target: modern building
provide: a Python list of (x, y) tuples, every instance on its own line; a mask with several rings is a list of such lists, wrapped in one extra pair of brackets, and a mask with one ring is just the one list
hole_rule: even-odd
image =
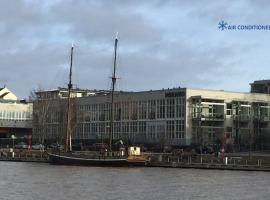
[(1, 88), (0, 89), (0, 99), (3, 100), (17, 100), (17, 97), (9, 90), (5, 87)]
[(25, 137), (32, 134), (32, 114), (33, 110), (32, 103), (28, 103), (25, 101), (21, 101), (17, 100), (17, 97), (10, 91), (6, 88), (0, 88), (0, 138), (10, 138), (12, 134), (13, 135), (17, 137)]
[(270, 144), (270, 104), (270, 95), (266, 94), (230, 92), (209, 90), (201, 90), (187, 89), (186, 98), (187, 108), (189, 111), (187, 114), (186, 133), (191, 133), (192, 143), (196, 144), (211, 145), (217, 144), (222, 138), (223, 134), (225, 134), (227, 144), (240, 146), (256, 146), (257, 149)]
[[(115, 96), (114, 113), (114, 140), (122, 139), (136, 144), (155, 145), (183, 146), (196, 145), (213, 146), (220, 143), (222, 135), (226, 135), (226, 143), (233, 146), (238, 145), (261, 145), (270, 144), (270, 95), (266, 94), (230, 92), (223, 91), (181, 88), (172, 89), (138, 92), (117, 92)], [(76, 140), (101, 141), (109, 138), (110, 120), (110, 93), (97, 91), (79, 98), (73, 98), (73, 134), (72, 138)], [(34, 104), (33, 137), (38, 140), (47, 140), (60, 142), (64, 137), (66, 122), (66, 99), (58, 95), (57, 98), (49, 99), (38, 98)], [(55, 91), (43, 91), (41, 96), (49, 96)], [(43, 117), (41, 113), (47, 113)]]
[(254, 81), (253, 83), (250, 83), (251, 89), (251, 93), (259, 93), (270, 94), (270, 80), (256, 80), (258, 81)]
[[(43, 143), (47, 141), (51, 142), (54, 141), (60, 142), (63, 138), (66, 125), (66, 111), (67, 105), (68, 89), (59, 87), (56, 89), (45, 91), (36, 91), (36, 98), (33, 105), (33, 132), (34, 130), (33, 138), (35, 142), (39, 142)], [(75, 106), (74, 101), (83, 98), (83, 97), (99, 95), (104, 96), (109, 94), (109, 91), (103, 90), (88, 90), (76, 88), (71, 90), (71, 97), (73, 98), (72, 102)], [(73, 106), (73, 117), (76, 116), (76, 108)]]
[[(47, 91), (42, 91), (42, 90), (35, 92), (37, 99), (43, 99), (41, 100), (50, 99), (64, 99), (68, 97), (68, 90), (67, 88), (57, 87), (59, 88)], [(76, 88), (71, 91), (71, 97), (75, 97), (80, 98), (78, 97), (94, 96), (98, 94), (101, 95), (105, 95), (110, 93), (110, 91), (106, 90), (89, 90)]]

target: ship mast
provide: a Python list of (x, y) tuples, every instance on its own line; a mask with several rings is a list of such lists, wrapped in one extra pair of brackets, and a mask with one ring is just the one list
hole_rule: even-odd
[(118, 33), (117, 33), (115, 38), (114, 49), (114, 56), (113, 71), (111, 79), (112, 79), (112, 83), (111, 98), (111, 104), (110, 111), (111, 109), (110, 116), (110, 127), (109, 144), (109, 150), (112, 151), (113, 132), (114, 126), (113, 128), (114, 114), (114, 96), (116, 80), (116, 65), (117, 53), (117, 49), (118, 39), (117, 37)]
[(68, 92), (68, 96), (67, 117), (67, 121), (66, 138), (65, 151), (68, 152), (68, 151), (72, 151), (71, 136), (71, 99), (72, 81), (72, 75), (73, 57), (73, 53), (74, 45), (72, 44), (70, 55), (70, 68), (69, 75)]

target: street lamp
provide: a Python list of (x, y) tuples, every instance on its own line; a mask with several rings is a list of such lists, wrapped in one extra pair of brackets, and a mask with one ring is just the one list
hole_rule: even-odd
[(16, 138), (14, 134), (12, 134), (11, 137), (13, 141), (13, 150), (14, 148), (14, 139)]
[(12, 152), (12, 156), (14, 159), (14, 139), (16, 139), (16, 137), (13, 133), (11, 136), (13, 143)]

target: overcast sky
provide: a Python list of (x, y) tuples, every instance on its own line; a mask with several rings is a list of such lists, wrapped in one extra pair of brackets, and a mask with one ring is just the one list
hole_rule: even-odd
[(237, 1), (183, 0), (130, 1), (126, 0), (38, 0), (19, 0), (15, 1), (0, 0), (0, 41), (1, 45), (0, 62), (0, 87), (5, 85), (20, 98), (27, 97), (32, 89), (50, 89), (66, 85), (68, 76), (70, 43), (75, 42), (74, 69), (74, 85), (81, 88), (94, 89), (110, 89), (110, 79), (113, 62), (113, 46), (115, 33), (119, 31), (119, 47), (117, 75), (120, 78), (117, 83), (117, 90), (130, 90), (135, 91), (179, 87), (186, 87), (249, 92), (249, 83), (259, 79), (269, 79), (270, 48), (270, 30), (233, 30), (220, 31), (217, 24), (223, 20), (229, 24), (238, 24), (251, 25), (255, 24), (270, 25), (270, 4), (266, 1), (241, 0)]

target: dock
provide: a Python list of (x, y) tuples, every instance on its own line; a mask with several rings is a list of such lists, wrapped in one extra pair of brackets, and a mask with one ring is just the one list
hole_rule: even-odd
[(150, 159), (146, 166), (149, 167), (153, 167), (176, 168), (182, 168), (203, 169), (226, 170), (251, 171), (270, 171), (270, 156), (259, 156), (257, 155), (252, 157), (244, 156), (227, 155), (224, 159), (211, 155), (179, 155), (156, 153), (158, 154), (150, 154), (149, 157)]
[(12, 150), (6, 149), (1, 149), (0, 154), (0, 161), (20, 162), (32, 162), (47, 163), (49, 162), (47, 154), (43, 151), (37, 150), (28, 151), (30, 150), (16, 150), (13, 152)]
[(19, 162), (36, 162), (43, 163), (47, 163), (50, 161), (46, 158), (42, 158), (30, 157), (13, 157), (15, 158), (11, 157), (0, 157), (0, 161), (4, 161)]
[(147, 164), (147, 167), (154, 167), (173, 168), (183, 168), (202, 169), (206, 169), (225, 170), (229, 170), (248, 171), (269, 171), (270, 173), (270, 166), (266, 166), (248, 165), (230, 165), (220, 164), (202, 163), (178, 163), (174, 162), (164, 163), (166, 162), (160, 163), (153, 163), (151, 162)]

